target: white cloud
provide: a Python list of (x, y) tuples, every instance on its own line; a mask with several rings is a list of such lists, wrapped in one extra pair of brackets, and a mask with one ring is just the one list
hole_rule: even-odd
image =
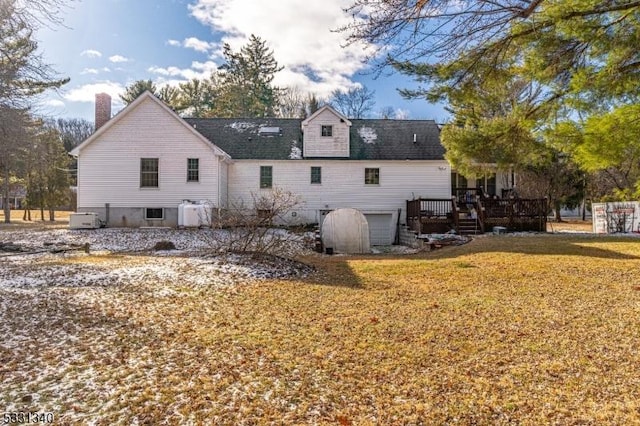
[(56, 99), (49, 99), (43, 102), (47, 106), (58, 108), (62, 108), (66, 106), (66, 105), (62, 100)]
[(81, 75), (88, 74), (98, 74), (99, 72), (99, 70), (94, 68), (84, 68), (80, 73)]
[(182, 47), (192, 49), (199, 52), (206, 53), (211, 50), (217, 48), (219, 45), (216, 43), (204, 41), (199, 39), (195, 37), (189, 37), (180, 42), (179, 40), (171, 39), (167, 40), (166, 44), (170, 46), (177, 47)]
[(102, 57), (102, 53), (96, 50), (90, 49), (88, 49), (83, 51), (79, 54), (82, 56), (85, 56), (91, 58), (97, 58)]
[[(151, 67), (146, 71), (165, 77), (179, 77), (182, 79), (187, 80), (195, 78), (201, 79), (210, 77), (212, 72), (217, 69), (218, 65), (212, 61), (203, 62), (193, 61), (190, 68), (180, 68), (173, 66), (164, 68), (162, 67)], [(161, 79), (159, 83), (164, 82)]]
[[(350, 23), (353, 18), (344, 12), (344, 8), (350, 5), (351, 0), (325, 0), (321, 2), (309, 2), (305, 0), (280, 0), (276, 2), (257, 2), (253, 0), (198, 0), (189, 7), (192, 15), (202, 23), (210, 26), (214, 30), (225, 34), (222, 39), (223, 43), (229, 43), (235, 51), (247, 42), (249, 35), (255, 34), (268, 42), (269, 47), (273, 49), (275, 59), (286, 68), (276, 76), (274, 83), (283, 86), (298, 86), (301, 90), (314, 92), (321, 96), (327, 96), (335, 89), (347, 89), (358, 85), (351, 80), (353, 75), (364, 68), (366, 55), (372, 52), (371, 47), (360, 45), (352, 45), (345, 47), (345, 35), (332, 30)], [(213, 44), (209, 43), (209, 48), (213, 48)], [(218, 50), (214, 55), (221, 55)]]
[(114, 55), (109, 57), (109, 61), (113, 63), (120, 63), (129, 62), (129, 59), (121, 55)]
[(397, 108), (395, 111), (395, 119), (401, 120), (405, 120), (410, 119), (410, 115), (411, 115), (409, 110), (400, 108)]
[(216, 46), (217, 44), (204, 41), (199, 39), (195, 37), (189, 37), (184, 40), (182, 44), (185, 48), (190, 48), (196, 51), (205, 53)]
[(63, 96), (66, 100), (73, 102), (84, 102), (95, 103), (95, 94), (100, 93), (106, 93), (110, 95), (115, 106), (120, 105), (119, 95), (124, 92), (125, 88), (121, 83), (108, 81), (103, 82), (88, 84), (72, 89)]

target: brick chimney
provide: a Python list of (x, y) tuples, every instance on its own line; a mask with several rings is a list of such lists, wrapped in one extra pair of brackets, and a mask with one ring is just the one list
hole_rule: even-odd
[(111, 98), (109, 94), (103, 93), (99, 93), (95, 95), (95, 130), (97, 130), (105, 124), (111, 117)]

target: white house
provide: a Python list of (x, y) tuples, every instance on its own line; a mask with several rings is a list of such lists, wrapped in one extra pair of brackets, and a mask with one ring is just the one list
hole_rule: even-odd
[(111, 99), (102, 94), (97, 96), (96, 123), (107, 122), (71, 153), (78, 157), (78, 212), (95, 212), (111, 226), (177, 226), (178, 206), (183, 200), (208, 200), (221, 209), (252, 200), (252, 195), (268, 193), (277, 187), (299, 194), (303, 201), (302, 207), (291, 213), (298, 222), (319, 223), (324, 215), (334, 209), (344, 207), (356, 208), (364, 213), (369, 223), (372, 244), (388, 244), (393, 241), (398, 223), (403, 223), (406, 201), (416, 198), (451, 198), (452, 173), (439, 140), (439, 127), (431, 120), (350, 120), (326, 105), (307, 119), (183, 119), (150, 93), (146, 92), (110, 120), (110, 106), (103, 105)]

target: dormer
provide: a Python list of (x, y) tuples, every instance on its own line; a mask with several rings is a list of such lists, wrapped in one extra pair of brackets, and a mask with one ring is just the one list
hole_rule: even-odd
[(350, 150), (349, 129), (352, 123), (344, 116), (336, 111), (331, 106), (324, 106), (302, 122), (303, 140), (303, 156), (312, 158), (317, 157), (348, 158), (350, 154)]

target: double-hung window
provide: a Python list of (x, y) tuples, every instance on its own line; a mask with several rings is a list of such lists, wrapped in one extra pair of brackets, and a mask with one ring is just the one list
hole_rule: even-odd
[(319, 167), (313, 166), (312, 168), (311, 166), (310, 179), (310, 183), (313, 184), (321, 184), (321, 167)]
[(370, 185), (375, 185), (379, 184), (379, 180), (380, 176), (379, 172), (379, 168), (365, 168), (365, 184)]
[(159, 158), (141, 158), (140, 167), (140, 188), (157, 188), (159, 185)]
[(188, 159), (187, 160), (187, 182), (198, 182), (199, 180), (199, 159), (195, 158), (190, 158)]
[(272, 187), (273, 175), (272, 166), (260, 166), (260, 188), (270, 188)]

